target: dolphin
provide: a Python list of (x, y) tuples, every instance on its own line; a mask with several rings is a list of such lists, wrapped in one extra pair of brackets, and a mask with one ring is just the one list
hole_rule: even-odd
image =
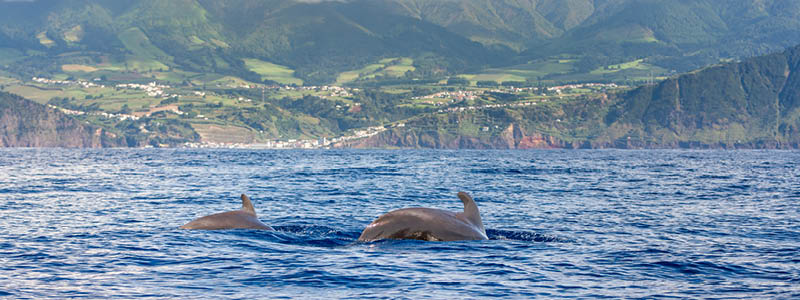
[(198, 218), (178, 228), (181, 229), (215, 230), (224, 229), (249, 229), (274, 230), (274, 229), (258, 220), (253, 204), (245, 194), (241, 194), (242, 208), (238, 210), (219, 213)]
[(384, 239), (411, 239), (431, 241), (484, 240), (488, 239), (475, 201), (466, 192), (458, 192), (458, 196), (464, 205), (464, 212), (454, 212), (430, 208), (409, 208), (392, 211), (379, 217), (365, 228), (358, 240), (366, 242)]

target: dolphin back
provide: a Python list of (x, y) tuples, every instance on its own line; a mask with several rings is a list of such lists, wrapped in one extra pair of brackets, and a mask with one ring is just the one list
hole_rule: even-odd
[(242, 208), (239, 210), (218, 213), (198, 218), (178, 228), (181, 229), (217, 230), (222, 229), (251, 229), (274, 230), (274, 229), (258, 220), (254, 207), (249, 197), (244, 194), (241, 195), (242, 204)]
[(458, 194), (465, 207), (464, 211), (459, 213), (431, 208), (408, 208), (391, 211), (379, 217), (367, 226), (357, 240), (361, 241), (373, 241), (383, 239), (412, 239), (432, 241), (484, 240), (488, 239), (484, 229), (474, 200), (466, 193), (462, 192)]
[(253, 205), (249, 197), (244, 194), (241, 194), (242, 206), (241, 210), (245, 212), (251, 213), (253, 216), (257, 216)]
[(457, 195), (464, 205), (464, 211), (458, 215), (463, 218), (468, 222), (480, 229), (485, 236), (485, 231), (479, 211), (476, 203), (472, 197), (468, 193), (464, 192), (459, 192)]
[(232, 211), (214, 214), (202, 217), (194, 220), (180, 227), (180, 229), (209, 230), (238, 229), (250, 229), (273, 230), (270, 226), (264, 224), (253, 215), (241, 210), (235, 210), (237, 211)]

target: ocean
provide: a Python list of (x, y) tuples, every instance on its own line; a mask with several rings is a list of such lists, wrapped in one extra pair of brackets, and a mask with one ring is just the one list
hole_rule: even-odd
[[(19, 299), (109, 298), (268, 299), (295, 298), (508, 299), (591, 298), (800, 299), (800, 151), (636, 150), (441, 151), (433, 150), (319, 150), (61, 149), (1, 149), (0, 162), (0, 298)], [(455, 193), (468, 191), (477, 203), (490, 240), (446, 242), (391, 240), (363, 243), (356, 240), (365, 226), (384, 212), (407, 207), (428, 207), (459, 211), (463, 208)], [(200, 216), (241, 208), (240, 193), (250, 195), (260, 220), (277, 231), (237, 230), (203, 231), (179, 230), (180, 226)]]

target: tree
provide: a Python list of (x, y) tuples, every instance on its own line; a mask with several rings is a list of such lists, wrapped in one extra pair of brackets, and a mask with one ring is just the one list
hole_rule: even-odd
[(479, 81), (475, 84), (479, 87), (497, 87), (498, 85), (496, 81), (488, 80), (486, 81)]
[(447, 85), (463, 85), (465, 86), (470, 84), (469, 80), (463, 78), (457, 77), (452, 77), (447, 80)]

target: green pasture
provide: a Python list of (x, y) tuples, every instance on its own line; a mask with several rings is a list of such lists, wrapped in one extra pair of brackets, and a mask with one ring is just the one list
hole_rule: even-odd
[(208, 74), (199, 77), (198, 80), (208, 80), (204, 82), (208, 85), (215, 85), (225, 87), (229, 85), (236, 86), (246, 84), (250, 84), (250, 83), (237, 77), (231, 76), (217, 76)]
[(230, 46), (226, 43), (223, 41), (216, 39), (213, 38), (209, 41), (213, 44), (219, 47), (225, 48), (229, 48)]
[(76, 25), (64, 33), (64, 39), (65, 41), (73, 43), (78, 42), (82, 39), (83, 33), (83, 29), (81, 25)]
[[(224, 76), (219, 74), (209, 73), (199, 73), (191, 75), (189, 79), (192, 84), (199, 85), (205, 84), (208, 85), (214, 84), (219, 81), (217, 80), (221, 80), (227, 76)], [(230, 78), (235, 78), (234, 76)]]
[[(103, 88), (99, 87), (85, 88), (74, 87), (53, 89), (45, 88), (39, 88), (35, 86), (27, 85), (13, 85), (6, 88), (6, 91), (20, 95), (24, 97), (40, 103), (46, 103), (52, 98), (57, 97), (74, 99), (74, 104), (81, 105), (90, 105), (96, 102), (102, 110), (114, 112), (120, 110), (123, 105), (127, 105), (133, 110), (149, 109), (151, 106), (155, 106), (165, 99), (157, 98), (147, 96), (145, 92), (136, 90), (117, 90), (112, 87), (107, 87)], [(86, 99), (89, 95), (91, 99)]]
[(118, 37), (125, 47), (133, 53), (133, 56), (143, 59), (158, 60), (171, 60), (171, 57), (160, 49), (152, 44), (147, 36), (137, 27), (132, 27), (120, 33)]
[(459, 75), (459, 77), (469, 80), (471, 83), (471, 85), (475, 85), (479, 81), (494, 81), (500, 83), (506, 81), (525, 81), (526, 78), (517, 75), (505, 73), (482, 73), (478, 74), (467, 74)]
[(396, 88), (383, 88), (382, 91), (383, 92), (391, 94), (401, 94), (408, 93), (412, 91), (412, 89), (404, 88), (398, 88), (394, 87)]
[(619, 72), (621, 71), (634, 69), (641, 70), (651, 70), (652, 66), (643, 63), (644, 59), (636, 60), (624, 63), (602, 67), (594, 70), (589, 73), (592, 74), (605, 74)]
[(94, 99), (88, 100), (80, 99), (76, 99), (76, 104), (89, 105), (97, 103), (102, 110), (110, 112), (119, 111), (126, 104), (131, 110), (136, 111), (149, 110), (151, 106), (157, 105), (160, 101), (160, 99), (142, 97), (136, 98), (121, 98), (110, 96), (112, 97), (105, 97), (101, 99)]
[(39, 103), (46, 104), (52, 97), (72, 97), (67, 94), (63, 91), (59, 89), (49, 90), (45, 90), (29, 86), (23, 85), (13, 85), (5, 88), (5, 91), (11, 93), (16, 94)]
[(301, 85), (304, 83), (301, 79), (294, 77), (294, 70), (284, 66), (279, 65), (256, 59), (244, 59), (245, 64), (248, 69), (262, 76), (262, 79), (272, 80), (284, 84), (290, 84)]
[(128, 55), (124, 61), (103, 64), (91, 65), (79, 65), (71, 64), (62, 66), (62, 71), (70, 74), (83, 73), (90, 73), (97, 76), (104, 75), (108, 75), (108, 72), (122, 72), (126, 71), (149, 72), (155, 72), (168, 73), (159, 71), (162, 70), (170, 70), (170, 68), (162, 62), (155, 60)]
[(383, 64), (371, 64), (357, 70), (348, 71), (340, 73), (335, 84), (339, 85), (357, 80), (364, 74), (372, 74), (376, 71), (384, 66)]
[(38, 34), (37, 33), (36, 38), (39, 40), (40, 44), (46, 47), (51, 47), (55, 45), (55, 42), (51, 39), (48, 37), (46, 32), (42, 32)]
[(413, 71), (417, 69), (413, 66), (413, 59), (405, 57), (401, 57), (399, 58), (385, 58), (378, 61), (377, 63), (368, 65), (360, 69), (343, 72), (337, 77), (336, 84), (339, 85), (362, 79), (369, 79), (377, 76), (396, 77), (401, 77), (408, 71)]
[(558, 58), (552, 58), (546, 60), (530, 62), (525, 64), (516, 65), (503, 68), (495, 68), (487, 69), (483, 72), (474, 74), (463, 74), (458, 76), (471, 81), (473, 85), (478, 81), (494, 81), (500, 83), (506, 81), (534, 81), (539, 80), (545, 76), (555, 74), (567, 74), (574, 70), (574, 59)]
[(205, 43), (205, 41), (204, 41), (197, 36), (195, 35), (193, 35), (189, 37), (189, 41), (194, 45), (204, 45)]
[(7, 85), (16, 84), (20, 82), (16, 79), (11, 77), (2, 76), (6, 74), (2, 73), (0, 73), (1, 74), (0, 77), (0, 85)]
[(399, 77), (404, 75), (408, 71), (413, 71), (417, 69), (413, 65), (413, 59), (405, 57), (399, 58), (388, 58), (380, 60), (379, 63), (383, 64), (386, 68), (379, 74), (375, 74), (377, 75)]
[(578, 60), (573, 58), (556, 57), (549, 59), (501, 68), (492, 68), (476, 74), (463, 74), (458, 76), (469, 80), (474, 84), (478, 81), (494, 81), (500, 83), (504, 81), (534, 81), (549, 82), (554, 84), (564, 82), (583, 82), (604, 81), (623, 82), (644, 81), (650, 79), (651, 74), (656, 79), (664, 78), (669, 72), (662, 68), (649, 64), (642, 59), (601, 67), (586, 73), (575, 73), (574, 63)]

